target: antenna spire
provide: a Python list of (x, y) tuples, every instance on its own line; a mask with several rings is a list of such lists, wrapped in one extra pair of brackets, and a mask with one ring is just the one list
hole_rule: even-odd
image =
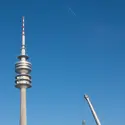
[(22, 18), (22, 42), (21, 55), (26, 55), (25, 40), (25, 33), (24, 20), (24, 15)]

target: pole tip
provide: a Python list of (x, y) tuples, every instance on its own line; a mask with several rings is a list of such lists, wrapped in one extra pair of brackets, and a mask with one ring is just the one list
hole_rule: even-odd
[(86, 99), (90, 97), (86, 94), (84, 94), (84, 98)]

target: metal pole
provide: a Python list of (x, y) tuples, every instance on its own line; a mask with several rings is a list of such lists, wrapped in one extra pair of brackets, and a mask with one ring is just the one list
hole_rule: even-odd
[(91, 102), (88, 95), (84, 95), (84, 97), (87, 101), (88, 103), (93, 116), (97, 125), (101, 125), (101, 124), (97, 115)]

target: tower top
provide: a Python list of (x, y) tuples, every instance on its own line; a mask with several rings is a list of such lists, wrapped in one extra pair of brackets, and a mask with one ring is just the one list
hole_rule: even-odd
[(26, 51), (25, 38), (25, 19), (23, 15), (22, 17), (22, 40), (21, 51), (21, 55), (17, 58), (21, 59), (19, 58), (25, 57), (27, 60), (28, 58), (27, 54), (26, 56)]
[(21, 34), (22, 38), (21, 48), (21, 52), (20, 56), (18, 56), (19, 61), (17, 63), (16, 61), (15, 67), (15, 71), (17, 74), (15, 78), (15, 83), (16, 83), (15, 87), (20, 88), (26, 86), (24, 87), (30, 88), (31, 86), (31, 78), (30, 74), (32, 69), (32, 65), (31, 64), (28, 60), (27, 61), (28, 57), (26, 54), (25, 40), (25, 36), (24, 23), (24, 15), (22, 18), (22, 36)]

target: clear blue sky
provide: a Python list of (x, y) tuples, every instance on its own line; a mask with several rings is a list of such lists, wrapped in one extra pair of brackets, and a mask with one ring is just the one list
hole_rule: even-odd
[(85, 119), (87, 125), (94, 125), (95, 123), (89, 108), (86, 102), (83, 98), (84, 92), (89, 95), (102, 124), (107, 125), (121, 125), (125, 124), (125, 4), (124, 0), (71, 0), (28, 0), (26, 1), (6, 0), (0, 2), (0, 42), (1, 46), (0, 53), (1, 60), (0, 61), (0, 100), (0, 125), (19, 125), (19, 100), (20, 94), (18, 89), (14, 88), (14, 81), (15, 73), (14, 65), (17, 60), (16, 57), (20, 54), (21, 38), (21, 16), (25, 15), (26, 35), (26, 41), (28, 54), (33, 65), (32, 77), (33, 81), (33, 87), (27, 91), (27, 109), (28, 125), (81, 125), (81, 121)]

